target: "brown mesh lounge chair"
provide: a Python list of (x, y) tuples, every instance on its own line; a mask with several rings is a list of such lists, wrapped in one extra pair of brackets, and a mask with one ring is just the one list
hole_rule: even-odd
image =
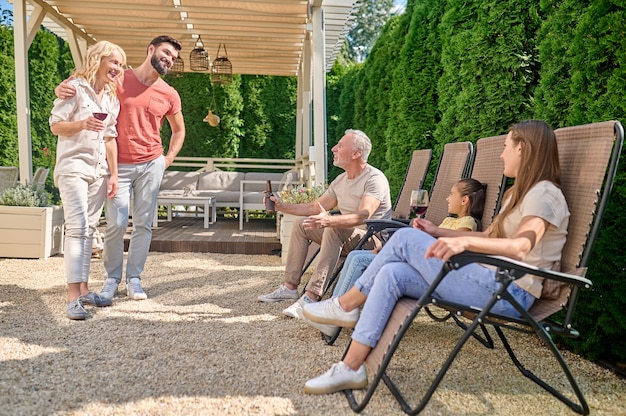
[(432, 149), (423, 149), (421, 150), (416, 150), (412, 153), (402, 186), (395, 203), (392, 214), (392, 218), (403, 219), (408, 219), (410, 215), (410, 200), (411, 190), (422, 189), (432, 157)]
[(462, 178), (466, 176), (474, 157), (474, 149), (472, 143), (467, 141), (450, 143), (445, 145), (439, 161), (430, 193), (430, 203), (425, 218), (436, 224), (440, 224), (444, 218), (448, 216), (448, 212), (446, 199), (450, 192), (451, 187)]
[[(446, 198), (449, 194), (452, 185), (462, 178), (466, 176), (474, 158), (474, 149), (471, 142), (457, 142), (446, 144), (440, 157), (432, 186), (430, 192), (430, 203), (424, 217), (434, 223), (440, 223), (448, 214)], [(362, 241), (364, 241), (372, 235), (379, 233), (385, 230), (390, 231), (400, 228), (407, 225), (409, 221), (402, 221), (403, 218), (394, 218), (391, 220), (365, 220), (368, 227), (368, 232)], [(407, 189), (407, 209), (409, 204), (408, 199), (410, 195), (410, 191), (419, 188), (416, 187)]]
[[(446, 144), (440, 158), (435, 178), (431, 190), (432, 196), (425, 217), (435, 223), (440, 223), (448, 214), (446, 198), (449, 194), (451, 186), (466, 175), (474, 157), (474, 149), (471, 142), (457, 142)], [(373, 235), (390, 234), (397, 229), (408, 226), (408, 222), (395, 219), (389, 220), (366, 220), (368, 230), (355, 249), (361, 249), (362, 245)], [(338, 267), (329, 280), (325, 294), (333, 286), (342, 269)], [(340, 333), (339, 331), (333, 336), (322, 335), (327, 344), (333, 345)], [(497, 180), (501, 182), (502, 174), (501, 170)], [(410, 190), (418, 188), (409, 188), (409, 196)], [(501, 150), (502, 146), (498, 144)]]
[[(543, 388), (578, 413), (586, 415), (590, 412), (582, 392), (563, 357), (551, 338), (551, 332), (574, 338), (580, 334), (572, 327), (572, 316), (579, 288), (590, 288), (593, 282), (583, 277), (600, 221), (611, 191), (623, 142), (623, 128), (619, 122), (610, 121), (581, 126), (563, 128), (556, 130), (561, 164), (563, 189), (571, 214), (567, 241), (562, 253), (561, 272), (535, 268), (500, 256), (492, 256), (468, 252), (454, 256), (444, 267), (427, 292), (418, 300), (407, 298), (400, 299), (376, 347), (371, 352), (366, 361), (370, 382), (368, 389), (358, 403), (351, 389), (344, 392), (354, 412), (362, 412), (382, 379), (407, 414), (417, 414), (423, 410), (464, 344), (480, 326), (489, 347), (494, 347), (487, 331), (487, 326), (494, 328), (514, 364), (522, 374)], [(413, 409), (385, 371), (405, 333), (420, 310), (427, 305), (436, 305), (448, 310), (453, 310), (472, 319), (424, 395)], [(432, 295), (437, 286), (448, 272), (474, 262), (498, 266), (498, 278), (502, 283), (502, 287), (485, 306), (479, 309), (444, 301)], [(560, 391), (524, 367), (514, 352), (505, 334), (506, 329), (538, 335), (560, 366), (570, 387), (569, 392)], [(505, 290), (513, 281), (527, 273), (534, 274), (554, 283), (556, 294), (541, 296), (529, 311), (525, 311)], [(522, 318), (512, 318), (493, 314), (489, 311), (499, 298), (505, 298), (522, 314)], [(547, 318), (555, 312), (564, 310), (562, 322)], [(545, 287), (554, 286), (544, 283)]]
[(503, 173), (504, 166), (500, 156), (502, 152), (506, 135), (502, 135), (486, 138), (482, 138), (477, 141), (474, 161), (471, 170), (471, 177), (487, 185), (485, 202), (483, 216), (481, 224), (483, 229), (487, 228), (495, 215), (499, 210), (500, 200), (504, 191), (505, 179)]
[[(503, 174), (504, 167), (503, 162), (500, 158), (503, 148), (506, 135), (501, 135), (497, 136), (484, 138), (479, 139), (476, 144), (475, 156), (471, 168), (471, 173), (470, 177), (479, 181), (487, 186), (486, 193), (483, 216), (481, 222), (481, 229), (486, 229), (491, 223), (496, 214), (499, 210), (500, 203), (505, 189), (505, 183), (506, 179)], [(451, 318), (455, 320), (458, 325), (466, 330), (465, 324), (451, 311), (443, 316), (434, 314), (429, 307), (425, 307), (425, 311), (432, 318), (437, 321), (444, 321)], [(480, 337), (475, 336), (480, 342), (488, 346), (490, 341)]]

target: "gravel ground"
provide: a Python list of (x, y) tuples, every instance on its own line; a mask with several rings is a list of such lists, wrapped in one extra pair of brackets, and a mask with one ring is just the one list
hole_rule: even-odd
[[(143, 280), (149, 300), (135, 302), (118, 293), (111, 308), (90, 309), (93, 317), (83, 322), (71, 322), (65, 317), (66, 299), (63, 259), (31, 260), (0, 259), (0, 415), (348, 415), (352, 413), (342, 393), (314, 397), (303, 393), (304, 381), (320, 374), (340, 359), (348, 339), (345, 330), (334, 346), (327, 346), (316, 331), (301, 322), (280, 316), (287, 303), (265, 304), (256, 301), (257, 295), (273, 290), (281, 280), (283, 268), (278, 257), (187, 253), (150, 253)], [(521, 375), (510, 362), (500, 343), (491, 351), (470, 340), (422, 414), (427, 415), (567, 415), (574, 413)], [(390, 372), (404, 389), (417, 395), (424, 392), (441, 358), (441, 353), (459, 332), (455, 325), (435, 323), (423, 316), (417, 319), (391, 364)], [(565, 351), (565, 355), (589, 403), (592, 415), (626, 415), (626, 382), (604, 369)], [(557, 374), (557, 364), (549, 358), (537, 338), (513, 338), (521, 358), (535, 363), (540, 374)], [(386, 387), (381, 384), (363, 415), (392, 415), (403, 414)], [(92, 291), (101, 289), (103, 272), (101, 260), (92, 261)]]

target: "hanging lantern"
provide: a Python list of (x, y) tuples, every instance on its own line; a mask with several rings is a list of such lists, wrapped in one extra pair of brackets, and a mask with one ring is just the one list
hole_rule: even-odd
[[(212, 72), (211, 79), (214, 84), (230, 84), (232, 81), (232, 65), (228, 58), (225, 44), (220, 43), (218, 47), (216, 58), (213, 62), (212, 67)], [(224, 50), (224, 55), (219, 55), (223, 44)]]
[(179, 56), (180, 57), (177, 57), (168, 73), (170, 75), (173, 77), (179, 78), (183, 76), (184, 70), (184, 63), (183, 59)]
[(207, 71), (209, 68), (210, 57), (207, 51), (205, 50), (200, 36), (199, 36), (194, 48), (190, 53), (190, 69), (194, 71)]
[(221, 121), (219, 116), (215, 114), (210, 110), (209, 110), (207, 115), (203, 120), (203, 121), (208, 123), (209, 125), (213, 127), (217, 127)]
[(207, 115), (203, 120), (203, 121), (208, 123), (209, 125), (213, 127), (217, 127), (218, 126), (220, 122), (220, 118), (217, 114), (213, 113), (211, 109), (216, 109), (216, 105), (214, 91), (212, 91), (212, 102)]

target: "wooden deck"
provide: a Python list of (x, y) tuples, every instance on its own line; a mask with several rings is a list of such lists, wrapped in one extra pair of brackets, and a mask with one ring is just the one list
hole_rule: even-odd
[[(207, 229), (203, 228), (203, 219), (192, 217), (176, 217), (170, 222), (160, 218), (158, 228), (153, 228), (153, 233), (150, 251), (163, 252), (203, 252), (231, 254), (270, 255), (280, 255), (281, 245), (277, 236), (275, 219), (263, 219), (255, 218), (244, 224), (244, 229), (239, 232), (237, 219), (218, 216), (217, 221)], [(128, 249), (131, 227), (125, 238), (125, 250)]]

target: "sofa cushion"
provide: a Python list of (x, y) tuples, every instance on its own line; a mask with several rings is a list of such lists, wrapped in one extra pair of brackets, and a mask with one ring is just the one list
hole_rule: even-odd
[(163, 176), (160, 187), (161, 190), (183, 190), (184, 186), (190, 185), (197, 186), (199, 172), (188, 172), (180, 171), (166, 170)]
[(184, 195), (184, 190), (180, 189), (160, 189), (158, 195), (160, 197), (183, 197)]
[(266, 188), (266, 181), (271, 180), (272, 182), (273, 190), (277, 190), (278, 186), (279, 186), (278, 182), (280, 182), (283, 177), (283, 173), (254, 172), (249, 172), (245, 174), (245, 181), (262, 181), (262, 183), (246, 183), (244, 186), (244, 191), (263, 192)]
[(244, 192), (243, 198), (244, 204), (263, 204), (264, 194), (263, 192)]
[(214, 190), (239, 191), (240, 181), (244, 179), (244, 173), (238, 172), (216, 171), (211, 172), (203, 172), (199, 174), (197, 190)]
[(228, 206), (239, 207), (239, 191), (224, 191), (217, 189), (207, 189), (200, 191), (195, 191), (193, 194), (196, 196), (214, 196), (216, 202), (222, 206), (225, 204), (232, 204)]

